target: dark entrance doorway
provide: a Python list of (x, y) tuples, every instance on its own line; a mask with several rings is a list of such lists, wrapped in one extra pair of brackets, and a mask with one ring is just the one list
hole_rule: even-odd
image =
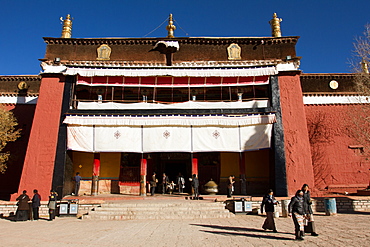
[[(191, 188), (189, 179), (191, 176), (191, 157), (190, 153), (161, 153), (159, 156), (159, 163), (160, 169), (157, 169), (161, 171), (161, 172), (158, 177), (162, 177), (162, 173), (165, 172), (168, 177), (170, 182), (173, 181), (176, 185), (177, 183), (176, 179), (180, 172), (185, 179), (185, 185), (184, 192), (191, 192)], [(175, 191), (176, 193), (177, 191), (177, 187)]]

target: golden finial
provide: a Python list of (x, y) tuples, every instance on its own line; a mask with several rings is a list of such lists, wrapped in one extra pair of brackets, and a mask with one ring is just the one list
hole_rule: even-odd
[(70, 16), (70, 14), (68, 14), (64, 20), (62, 19), (64, 18), (60, 17), (60, 20), (63, 21), (63, 25), (61, 38), (71, 38), (72, 28), (72, 20)]
[(278, 18), (276, 13), (273, 14), (273, 20), (272, 18), (269, 22), (271, 26), (272, 32), (272, 36), (275, 37), (281, 37), (280, 21), (281, 23), (282, 19), (280, 18)]
[(174, 25), (173, 24), (173, 17), (171, 13), (169, 16), (169, 19), (168, 24), (166, 28), (168, 32), (167, 38), (174, 38), (174, 30), (176, 30), (176, 26)]
[(364, 59), (362, 59), (361, 66), (362, 69), (362, 73), (369, 74), (369, 71), (367, 61)]

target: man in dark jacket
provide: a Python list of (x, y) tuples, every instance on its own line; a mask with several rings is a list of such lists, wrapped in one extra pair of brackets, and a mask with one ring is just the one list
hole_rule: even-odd
[(298, 190), (295, 196), (291, 198), (291, 201), (288, 206), (289, 214), (289, 216), (293, 218), (293, 220), (295, 227), (295, 232), (296, 240), (305, 240), (303, 239), (304, 231), (304, 220), (306, 216), (306, 211), (304, 205), (303, 192), (302, 190)]
[(74, 176), (75, 186), (75, 195), (77, 196), (79, 195), (80, 183), (81, 180), (83, 178), (81, 177), (79, 172), (77, 172), (75, 178)]
[(34, 189), (33, 191), (34, 195), (32, 199), (32, 203), (33, 217), (34, 220), (38, 220), (39, 218), (39, 208), (41, 205), (41, 197), (39, 193), (38, 194), (38, 190)]
[(28, 203), (30, 200), (29, 195), (28, 197), (27, 192), (25, 189), (22, 194), (16, 199), (18, 202), (17, 204), (18, 206), (16, 214), (16, 221), (27, 221), (29, 218), (29, 214), (30, 208)]
[(167, 183), (168, 185), (169, 181), (168, 175), (167, 177), (165, 173), (163, 173), (162, 178), (162, 194), (165, 194), (166, 193)]
[(151, 196), (154, 196), (155, 190), (155, 189), (157, 186), (158, 179), (157, 181), (156, 177), (156, 173), (154, 172), (153, 171), (152, 180), (150, 182), (150, 188)]
[(199, 181), (196, 174), (193, 174), (192, 180), (191, 183), (192, 187), (194, 191), (194, 199), (197, 200), (199, 199)]

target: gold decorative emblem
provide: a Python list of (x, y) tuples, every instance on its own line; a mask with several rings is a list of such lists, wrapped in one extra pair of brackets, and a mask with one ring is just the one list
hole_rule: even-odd
[(61, 38), (71, 38), (72, 30), (72, 23), (73, 17), (72, 19), (69, 13), (63, 21), (63, 19), (61, 16), (60, 19), (63, 23), (62, 33)]
[(29, 86), (28, 85), (25, 81), (20, 81), (22, 82), (19, 82), (18, 86), (17, 86), (19, 90), (27, 90)]
[(171, 13), (169, 16), (168, 22), (168, 26), (167, 24), (166, 28), (168, 32), (167, 38), (174, 38), (174, 30), (176, 30), (176, 26), (174, 25), (173, 24), (173, 16)]
[(330, 88), (335, 90), (336, 89), (339, 87), (339, 83), (337, 81), (333, 80), (331, 82), (330, 80), (329, 86)]
[(111, 50), (111, 49), (108, 45), (105, 44), (101, 45), (101, 46), (97, 48), (97, 53), (98, 55), (97, 60), (110, 60)]
[(272, 18), (269, 22), (271, 26), (272, 32), (272, 36), (275, 37), (280, 37), (282, 36), (281, 31), (280, 22), (282, 22), (282, 18), (278, 18), (276, 13), (273, 14), (273, 20)]
[(228, 54), (228, 59), (231, 60), (240, 60), (241, 58), (241, 49), (239, 45), (234, 43), (233, 43), (227, 48)]

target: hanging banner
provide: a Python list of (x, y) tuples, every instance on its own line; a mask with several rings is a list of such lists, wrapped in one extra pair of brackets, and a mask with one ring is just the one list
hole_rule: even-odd
[(72, 117), (65, 120), (64, 123), (68, 124), (67, 131), (67, 149), (72, 150), (90, 152), (222, 152), (238, 152), (270, 148), (273, 124), (276, 120), (274, 114), (269, 115), (254, 115), (243, 117), (200, 117), (198, 118), (186, 117), (182, 119), (169, 117), (131, 118), (107, 117)]
[(212, 151), (232, 151), (237, 152), (240, 150), (239, 139), (239, 128), (237, 127), (232, 128), (222, 127), (195, 127), (192, 129), (193, 135), (193, 152)]
[(123, 149), (126, 152), (142, 152), (141, 133), (141, 127), (126, 127), (116, 126), (112, 127), (108, 126), (96, 126), (94, 132), (95, 150), (93, 151), (100, 152), (122, 152)]
[(143, 128), (143, 152), (191, 152), (191, 127), (175, 127), (169, 126), (167, 127), (149, 127)]
[(88, 152), (92, 152), (94, 151), (94, 147), (93, 145), (94, 141), (93, 128), (89, 126), (77, 126), (69, 125), (67, 128), (67, 149), (71, 150)]
[(270, 148), (271, 146), (271, 136), (273, 124), (266, 124), (264, 125), (254, 125), (250, 126), (240, 127), (241, 149), (240, 151), (259, 150), (259, 149)]

